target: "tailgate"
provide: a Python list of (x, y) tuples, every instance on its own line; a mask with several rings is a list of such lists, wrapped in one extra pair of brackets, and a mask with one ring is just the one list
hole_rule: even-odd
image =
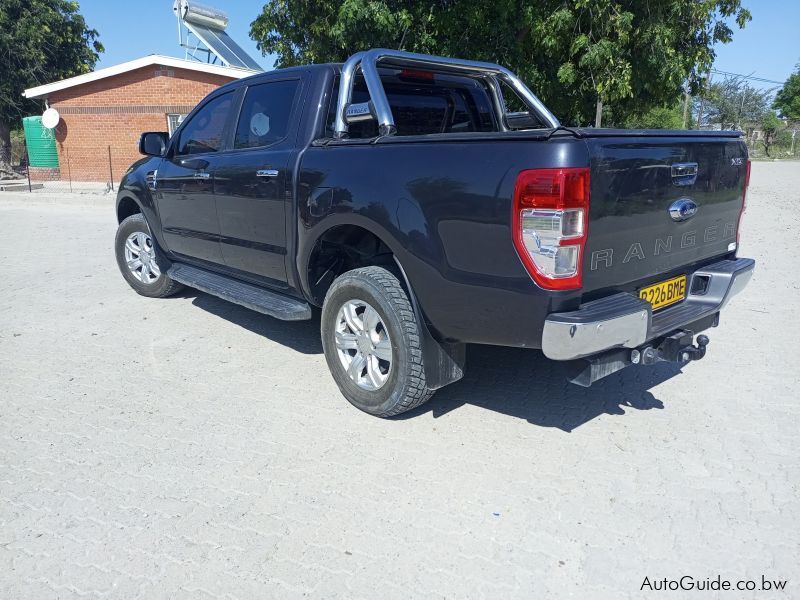
[(738, 221), (743, 201), (743, 189), (747, 165), (747, 148), (740, 138), (700, 136), (665, 137), (637, 135), (587, 137), (591, 160), (591, 195), (588, 237), (583, 263), (584, 292), (608, 289), (630, 291), (642, 285), (688, 271), (692, 266), (735, 251)]

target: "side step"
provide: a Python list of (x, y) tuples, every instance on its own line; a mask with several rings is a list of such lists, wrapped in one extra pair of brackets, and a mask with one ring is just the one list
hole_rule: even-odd
[(290, 321), (310, 319), (312, 315), (310, 305), (303, 301), (202, 269), (179, 263), (174, 263), (168, 270), (169, 277), (185, 285), (219, 297), (223, 299), (276, 318)]

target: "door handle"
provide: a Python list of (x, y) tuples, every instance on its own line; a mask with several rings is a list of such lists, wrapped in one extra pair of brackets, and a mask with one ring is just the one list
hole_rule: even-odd
[(198, 171), (200, 172), (196, 172), (193, 174), (193, 178), (198, 179), (209, 179), (211, 176), (211, 174), (207, 172), (203, 171)]
[(278, 177), (279, 171), (275, 169), (261, 169), (256, 171), (256, 175), (259, 177)]
[(676, 163), (671, 166), (671, 175), (674, 186), (685, 186), (692, 185), (695, 183), (698, 173), (698, 163)]

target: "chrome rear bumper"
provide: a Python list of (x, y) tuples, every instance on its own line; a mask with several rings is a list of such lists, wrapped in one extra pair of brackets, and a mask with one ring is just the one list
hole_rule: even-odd
[[(556, 360), (572, 360), (586, 357), (614, 348), (636, 348), (648, 341), (722, 310), (732, 297), (742, 291), (749, 281), (755, 266), (755, 260), (744, 258), (724, 260), (697, 270), (689, 276), (687, 298), (678, 304), (654, 314), (649, 303), (630, 293), (620, 293), (584, 304), (576, 311), (550, 314), (545, 322), (542, 341), (542, 350), (547, 357)], [(695, 285), (696, 278), (703, 278), (705, 286)], [(702, 293), (694, 293), (690, 290), (702, 288)]]

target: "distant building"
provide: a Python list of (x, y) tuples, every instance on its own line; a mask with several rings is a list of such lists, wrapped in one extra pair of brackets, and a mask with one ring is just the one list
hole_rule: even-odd
[[(129, 165), (142, 156), (138, 152), (138, 137), (142, 131), (168, 131), (172, 133), (182, 119), (208, 93), (227, 82), (254, 74), (253, 71), (158, 55), (145, 57), (71, 78), (24, 90), (27, 98), (42, 99), (59, 112), (61, 119), (55, 130), (61, 180), (107, 182), (113, 180), (116, 185)], [(47, 175), (60, 177), (58, 171)]]

